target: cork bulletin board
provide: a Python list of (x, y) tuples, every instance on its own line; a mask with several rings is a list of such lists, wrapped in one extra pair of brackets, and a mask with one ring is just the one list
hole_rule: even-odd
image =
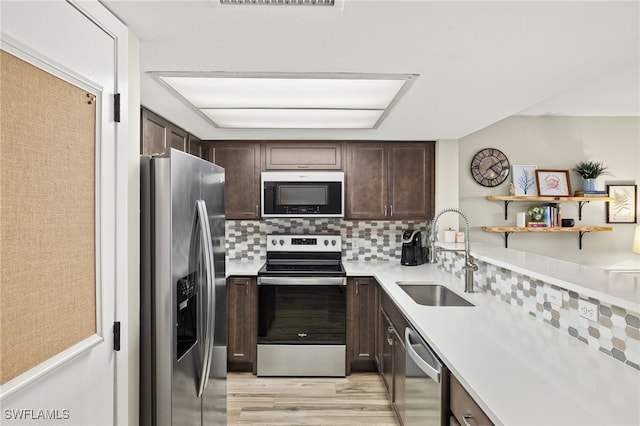
[(64, 350), (96, 333), (96, 215), (95, 206), (96, 142), (96, 100), (87, 92), (2, 50), (0, 55), (0, 384), (5, 383)]

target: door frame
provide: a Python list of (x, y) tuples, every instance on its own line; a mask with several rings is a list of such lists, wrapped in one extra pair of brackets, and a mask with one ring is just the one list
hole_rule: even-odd
[[(128, 103), (129, 97), (129, 30), (117, 17), (96, 0), (65, 0), (69, 5), (77, 10), (114, 40), (115, 76), (114, 88), (121, 98), (120, 111), (121, 120), (115, 127), (115, 204), (112, 211), (115, 216), (115, 244), (113, 248), (115, 256), (115, 289), (98, 285), (96, 299), (100, 300), (100, 291), (114, 291), (115, 310), (113, 318), (121, 323), (121, 351), (114, 351), (114, 424), (128, 424), (137, 421), (138, 392), (137, 363), (138, 345), (128, 344), (138, 338), (129, 334), (139, 322), (134, 318), (136, 324), (129, 325), (130, 312), (135, 312), (136, 306), (129, 306), (130, 301), (134, 302), (139, 287), (136, 274), (130, 273), (138, 270), (139, 246), (136, 239), (129, 236), (139, 234), (139, 221), (131, 220), (130, 209), (136, 209), (129, 192), (139, 192), (139, 162), (137, 154), (138, 141), (130, 141), (129, 121), (131, 116)], [(108, 333), (113, 333), (113, 324), (103, 324), (101, 312), (97, 311), (97, 333), (2, 386), (3, 399), (20, 390), (104, 340)], [(62, 67), (58, 67), (42, 58), (47, 52), (37, 53), (3, 34), (2, 45), (9, 52), (18, 52), (20, 57), (67, 81), (72, 77), (73, 83), (93, 88), (87, 81)], [(113, 122), (114, 117), (99, 117), (101, 122)], [(96, 269), (97, 279), (100, 279), (100, 271)], [(140, 91), (137, 85), (132, 91)], [(132, 123), (134, 127), (138, 121), (134, 119)]]

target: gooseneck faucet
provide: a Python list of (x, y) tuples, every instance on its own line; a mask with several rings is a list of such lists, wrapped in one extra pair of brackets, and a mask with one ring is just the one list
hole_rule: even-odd
[(465, 265), (463, 268), (465, 272), (465, 287), (464, 291), (470, 293), (474, 291), (473, 286), (473, 272), (478, 270), (478, 266), (473, 263), (473, 259), (470, 255), (469, 228), (469, 220), (465, 213), (456, 208), (449, 208), (441, 210), (434, 218), (433, 217), (429, 239), (429, 263), (437, 263), (437, 251), (449, 251), (458, 252), (462, 250), (454, 249), (445, 249), (441, 247), (436, 247), (437, 229), (438, 220), (444, 213), (451, 212), (459, 214), (465, 220), (465, 242), (464, 240)]

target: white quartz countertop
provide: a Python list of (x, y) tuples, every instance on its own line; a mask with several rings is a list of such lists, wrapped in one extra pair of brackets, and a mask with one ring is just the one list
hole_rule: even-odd
[[(484, 243), (473, 242), (471, 246), (471, 255), (475, 258), (549, 283), (568, 290), (573, 291), (587, 297), (592, 297), (606, 303), (612, 304), (623, 308), (630, 312), (640, 313), (640, 254), (637, 258), (637, 262), (628, 263), (625, 268), (611, 269), (587, 266), (522, 251)], [(464, 249), (464, 243), (437, 243), (442, 247), (452, 249)]]
[[(640, 372), (558, 330), (531, 317), (523, 310), (505, 303), (486, 293), (463, 293), (463, 280), (441, 270), (434, 265), (402, 266), (398, 263), (343, 262), (349, 276), (374, 276), (411, 323), (488, 415), (496, 424), (517, 425), (640, 425)], [(396, 283), (398, 281), (436, 282), (445, 285), (475, 305), (471, 307), (429, 307), (416, 304)]]
[(226, 276), (256, 276), (260, 268), (264, 265), (265, 261), (263, 260), (248, 261), (228, 260), (227, 258), (226, 265)]
[[(441, 270), (434, 265), (402, 266), (397, 262), (345, 262), (344, 266), (349, 276), (374, 276), (415, 328), (488, 415), (496, 424), (515, 425), (640, 425), (640, 372), (558, 330), (531, 317), (521, 308), (509, 305), (486, 293), (463, 293), (463, 280)], [(638, 312), (637, 283), (632, 283), (633, 291), (608, 286), (612, 282), (605, 271), (573, 264), (563, 265), (561, 261), (551, 262), (544, 257), (477, 243), (472, 246), (473, 255), (477, 258), (551, 283)], [(397, 281), (436, 282), (445, 285), (475, 305), (471, 307), (431, 307), (418, 305), (397, 285)], [(263, 265), (263, 261), (228, 261), (226, 268), (227, 276), (237, 275), (254, 276)]]

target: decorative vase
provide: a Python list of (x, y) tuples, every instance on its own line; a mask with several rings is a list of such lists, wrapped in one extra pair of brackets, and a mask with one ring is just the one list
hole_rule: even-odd
[(587, 178), (583, 179), (583, 188), (584, 192), (592, 192), (597, 190), (596, 179), (594, 178)]

